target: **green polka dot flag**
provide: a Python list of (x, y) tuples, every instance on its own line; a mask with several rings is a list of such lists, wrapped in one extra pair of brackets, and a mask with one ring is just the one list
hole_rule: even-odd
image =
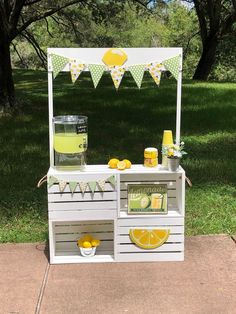
[(178, 80), (178, 77), (180, 69), (179, 70), (180, 62), (180, 57), (178, 54), (178, 56), (171, 58), (167, 60), (163, 61), (163, 63), (166, 69), (171, 72), (171, 74), (176, 78), (174, 79)]
[(55, 79), (59, 72), (65, 67), (68, 62), (69, 64), (69, 59), (65, 57), (58, 55), (52, 54), (51, 57), (52, 62), (53, 74), (54, 79)]
[(145, 65), (141, 64), (142, 65), (137, 65), (129, 66), (129, 70), (133, 77), (138, 87), (139, 88), (140, 88), (142, 83), (145, 67)]
[(94, 64), (89, 64), (88, 67), (90, 71), (94, 86), (96, 88), (106, 68), (104, 65)]

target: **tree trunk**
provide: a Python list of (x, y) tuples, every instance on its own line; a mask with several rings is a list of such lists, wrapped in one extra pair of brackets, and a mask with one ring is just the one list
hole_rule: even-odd
[(3, 110), (7, 108), (8, 107), (14, 107), (15, 105), (15, 92), (13, 78), (12, 74), (12, 70), (10, 54), (10, 44), (8, 40), (1, 40), (0, 43), (0, 105), (3, 109)]
[(209, 35), (203, 43), (203, 50), (198, 64), (192, 79), (199, 80), (207, 80), (208, 77), (212, 69), (212, 67), (215, 61), (216, 51), (218, 43), (217, 37), (215, 36), (211, 37)]

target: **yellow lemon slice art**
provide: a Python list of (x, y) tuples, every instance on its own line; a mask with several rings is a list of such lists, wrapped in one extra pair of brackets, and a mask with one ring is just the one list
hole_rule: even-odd
[(116, 65), (117, 66), (121, 66), (127, 61), (128, 57), (127, 55), (122, 49), (118, 48), (109, 48), (105, 53), (102, 59), (103, 62), (108, 66)]
[(170, 231), (169, 229), (151, 229), (153, 230), (145, 229), (130, 229), (129, 234), (131, 241), (137, 245), (139, 247), (145, 249), (152, 249), (156, 248), (160, 246), (167, 241), (168, 237), (169, 237)]

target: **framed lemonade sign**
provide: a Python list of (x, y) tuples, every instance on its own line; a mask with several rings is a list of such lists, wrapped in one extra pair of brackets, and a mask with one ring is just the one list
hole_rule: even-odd
[(128, 214), (167, 214), (167, 185), (163, 184), (128, 184)]

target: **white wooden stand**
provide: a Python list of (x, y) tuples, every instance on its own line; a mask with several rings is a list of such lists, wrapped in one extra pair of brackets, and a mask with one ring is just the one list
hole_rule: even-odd
[[(49, 112), (50, 144), (50, 162), (51, 166), (48, 173), (48, 177), (53, 176), (66, 182), (73, 181), (94, 181), (105, 179), (114, 174), (116, 178), (116, 184), (115, 189), (110, 183), (106, 183), (104, 193), (97, 189), (93, 194), (87, 190), (83, 196), (78, 186), (74, 194), (70, 192), (68, 183), (63, 193), (59, 192), (58, 183), (48, 189), (49, 242), (50, 248), (50, 263), (54, 264), (67, 263), (120, 262), (161, 261), (182, 261), (184, 257), (184, 226), (185, 204), (185, 173), (181, 166), (178, 172), (170, 172), (159, 167), (155, 168), (147, 168), (142, 165), (134, 165), (129, 169), (122, 171), (111, 169), (106, 165), (87, 165), (85, 171), (61, 171), (54, 168), (53, 135), (52, 123), (53, 111), (53, 91), (52, 68), (50, 54), (54, 53), (73, 58), (77, 57), (87, 61), (101, 63), (102, 56), (107, 49), (77, 49), (51, 48), (47, 50), (49, 55), (48, 62)], [(168, 184), (168, 213), (164, 215), (128, 215), (127, 210), (127, 184), (134, 183), (157, 183)], [(170, 229), (170, 235), (167, 241), (160, 247), (150, 250), (141, 249), (131, 242), (128, 231), (133, 228), (146, 229)], [(182, 48), (131, 48), (126, 50), (129, 56), (128, 64), (144, 63), (164, 60), (175, 56), (179, 54), (182, 62)], [(95, 257), (82, 257), (76, 244), (76, 240), (87, 233), (101, 240), (101, 244), (98, 248)], [(180, 69), (177, 85), (176, 136), (177, 144), (180, 140), (181, 86), (182, 74)], [(68, 66), (63, 70), (68, 72)]]

